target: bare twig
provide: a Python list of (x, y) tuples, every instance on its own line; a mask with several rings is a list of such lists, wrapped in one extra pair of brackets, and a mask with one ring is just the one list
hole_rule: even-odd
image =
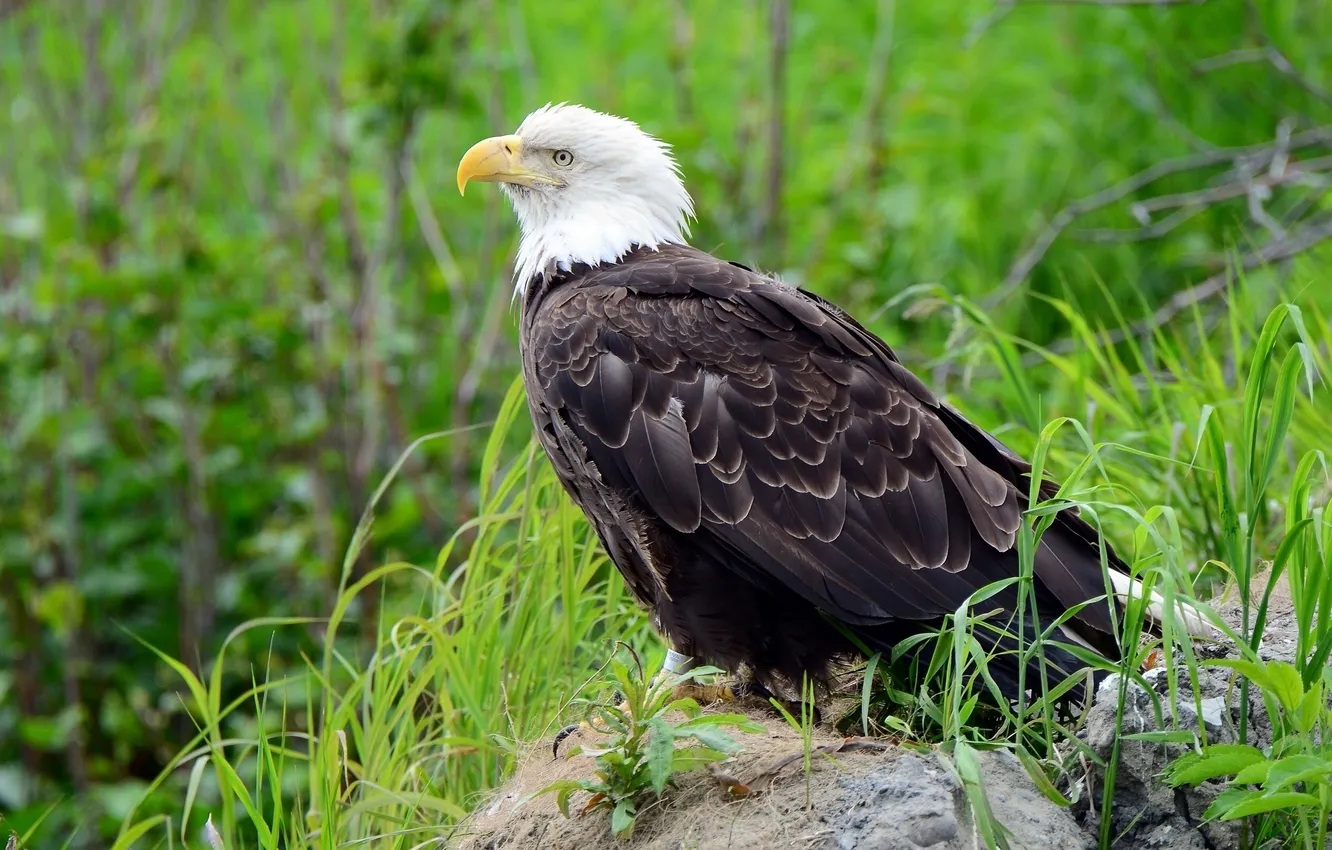
[(985, 34), (1007, 16), (1018, 6), (1056, 5), (1116, 7), (1149, 6), (1202, 5), (1208, 0), (996, 0), (993, 8), (973, 24), (964, 40), (964, 45), (968, 48), (975, 45)]
[(1307, 183), (1312, 179), (1320, 182), (1332, 168), (1332, 156), (1323, 156), (1288, 165), (1283, 172), (1268, 171), (1266, 175), (1239, 179), (1211, 188), (1155, 197), (1135, 203), (1133, 208), (1146, 214), (1158, 211), (1211, 204), (1248, 195), (1260, 188), (1269, 189), (1290, 183)]
[(1300, 71), (1281, 51), (1268, 41), (1263, 47), (1247, 48), (1235, 50), (1194, 62), (1193, 68), (1200, 73), (1207, 73), (1241, 64), (1264, 62), (1283, 75), (1290, 79), (1314, 97), (1332, 106), (1332, 93), (1316, 83), (1307, 75)]
[(80, 162), (87, 161), (94, 138), (104, 121), (110, 93), (106, 72), (102, 65), (102, 35), (106, 0), (89, 0), (84, 6), (87, 15), (83, 32), (83, 54), (81, 58), (84, 70), (79, 119), (75, 128), (76, 149)]
[[(1003, 283), (985, 302), (990, 307), (1007, 299), (1027, 278), (1036, 265), (1040, 262), (1058, 237), (1075, 221), (1082, 216), (1121, 200), (1168, 175), (1215, 166), (1228, 162), (1250, 161), (1258, 167), (1265, 167), (1277, 154), (1277, 147), (1272, 142), (1242, 147), (1217, 149), (1157, 163), (1108, 188), (1068, 205), (1055, 215), (1045, 229), (1012, 266)], [(1332, 142), (1332, 126), (1317, 128), (1291, 136), (1287, 149), (1293, 151)]]
[[(1233, 281), (1235, 267), (1247, 271), (1266, 265), (1286, 261), (1332, 238), (1332, 213), (1311, 220), (1301, 229), (1282, 238), (1273, 240), (1257, 250), (1244, 255), (1232, 266), (1187, 289), (1178, 292), (1151, 315), (1125, 329), (1117, 329), (1106, 332), (1105, 339), (1106, 344), (1116, 344), (1132, 337), (1139, 338), (1149, 335), (1165, 325), (1181, 312), (1195, 305), (1224, 293)], [(1067, 354), (1083, 344), (1077, 339), (1066, 339), (1046, 347), (1052, 353)], [(1042, 358), (1040, 352), (1033, 352), (1023, 357), (1024, 366), (1038, 365)]]
[(1167, 234), (1194, 217), (1205, 211), (1206, 207), (1202, 205), (1184, 207), (1157, 221), (1139, 228), (1097, 228), (1078, 231), (1074, 234), (1082, 240), (1094, 242), (1120, 242), (1145, 241), (1157, 238)]

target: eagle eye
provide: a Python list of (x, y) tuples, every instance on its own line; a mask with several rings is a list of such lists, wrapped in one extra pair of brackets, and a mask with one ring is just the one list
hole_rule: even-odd
[(558, 150), (553, 153), (553, 160), (557, 166), (566, 167), (571, 165), (574, 159), (572, 153), (567, 150)]

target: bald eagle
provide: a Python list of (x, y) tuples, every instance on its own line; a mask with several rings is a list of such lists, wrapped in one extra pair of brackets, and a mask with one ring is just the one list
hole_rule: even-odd
[[(669, 147), (629, 121), (577, 105), (545, 105), (525, 118), (514, 134), (485, 139), (464, 153), (456, 175), (460, 193), (472, 182), (496, 182), (515, 212), (521, 235), (515, 266), (515, 297), (521, 301), (521, 363), (534, 430), (567, 493), (583, 510), (609, 556), (668, 643), (668, 670), (680, 671), (698, 663), (717, 665), (772, 690), (809, 678), (826, 684), (837, 665), (868, 650), (888, 653), (905, 637), (939, 627), (979, 588), (1019, 575), (1017, 539), (1027, 501), (1029, 464), (950, 407), (904, 366), (886, 343), (826, 299), (687, 244), (693, 204)], [(1080, 604), (1043, 652), (1052, 685), (1087, 668), (1069, 645), (1112, 660), (1119, 657), (1114, 619), (1131, 577), (1108, 544), (1109, 595), (1097, 531), (1068, 509), (1046, 530), (1033, 557), (1036, 611), (1027, 611), (1026, 635)], [(1011, 638), (992, 637), (989, 672), (1008, 698), (1016, 695), (1019, 665)], [(1017, 589), (1013, 583), (979, 607), (1004, 610), (1008, 631), (1016, 631)], [(1026, 686), (1039, 687), (1040, 671), (1031, 666)]]

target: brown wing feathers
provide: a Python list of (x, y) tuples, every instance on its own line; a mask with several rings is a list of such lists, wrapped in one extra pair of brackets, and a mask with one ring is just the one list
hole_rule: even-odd
[[(1025, 492), (1021, 461), (946, 407), (865, 330), (828, 304), (692, 249), (668, 248), (590, 271), (547, 294), (528, 330), (536, 387), (560, 426), (574, 430), (607, 486), (636, 500), (676, 531), (709, 536), (733, 558), (736, 569), (771, 575), (829, 613), (852, 622), (928, 618), (951, 612), (974, 589), (1012, 574), (1011, 557)], [(1038, 576), (1062, 604), (1074, 604), (1100, 592), (1100, 571), (1086, 568), (1085, 535), (1079, 543), (1061, 537), (1038, 556)], [(1087, 612), (1093, 628), (1108, 630), (1108, 616)]]

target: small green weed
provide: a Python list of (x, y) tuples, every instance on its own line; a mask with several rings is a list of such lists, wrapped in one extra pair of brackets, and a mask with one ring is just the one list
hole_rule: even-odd
[[(633, 665), (613, 656), (608, 663), (614, 684), (624, 698), (617, 706), (586, 698), (574, 701), (587, 706), (587, 722), (593, 731), (610, 736), (603, 746), (593, 748), (573, 747), (567, 754), (568, 759), (580, 755), (596, 759), (594, 778), (579, 780), (567, 779), (556, 781), (536, 792), (532, 797), (555, 792), (558, 806), (565, 818), (570, 816), (569, 802), (575, 793), (582, 790), (592, 795), (582, 812), (608, 808), (612, 832), (623, 839), (631, 836), (643, 803), (660, 798), (675, 776), (723, 760), (742, 749), (723, 728), (729, 727), (748, 733), (762, 733), (765, 728), (739, 713), (704, 715), (697, 700), (672, 697), (676, 686), (722, 671), (712, 667), (700, 667), (676, 676), (658, 675), (648, 680), (637, 652), (622, 644), (632, 657)], [(668, 717), (678, 711), (684, 720), (673, 721)], [(676, 747), (677, 742), (691, 740), (697, 743)]]
[(1332, 744), (1327, 744), (1327, 734), (1332, 728), (1332, 711), (1327, 703), (1331, 670), (1306, 683), (1295, 666), (1285, 662), (1265, 662), (1245, 659), (1223, 659), (1212, 663), (1233, 668), (1260, 688), (1274, 727), (1273, 744), (1263, 749), (1245, 744), (1214, 744), (1178, 758), (1168, 769), (1167, 778), (1172, 786), (1191, 785), (1228, 776), (1228, 788), (1216, 798), (1204, 817), (1226, 821), (1257, 815), (1266, 816), (1255, 823), (1255, 838), (1298, 836), (1300, 848), (1326, 847), (1329, 817), (1332, 813)]
[(812, 682), (806, 677), (802, 681), (800, 708), (801, 715), (799, 719), (795, 718), (781, 701), (774, 697), (770, 697), (770, 702), (802, 740), (802, 751), (803, 771), (805, 779), (805, 805), (808, 810), (811, 805), (811, 771), (812, 765), (815, 692)]

